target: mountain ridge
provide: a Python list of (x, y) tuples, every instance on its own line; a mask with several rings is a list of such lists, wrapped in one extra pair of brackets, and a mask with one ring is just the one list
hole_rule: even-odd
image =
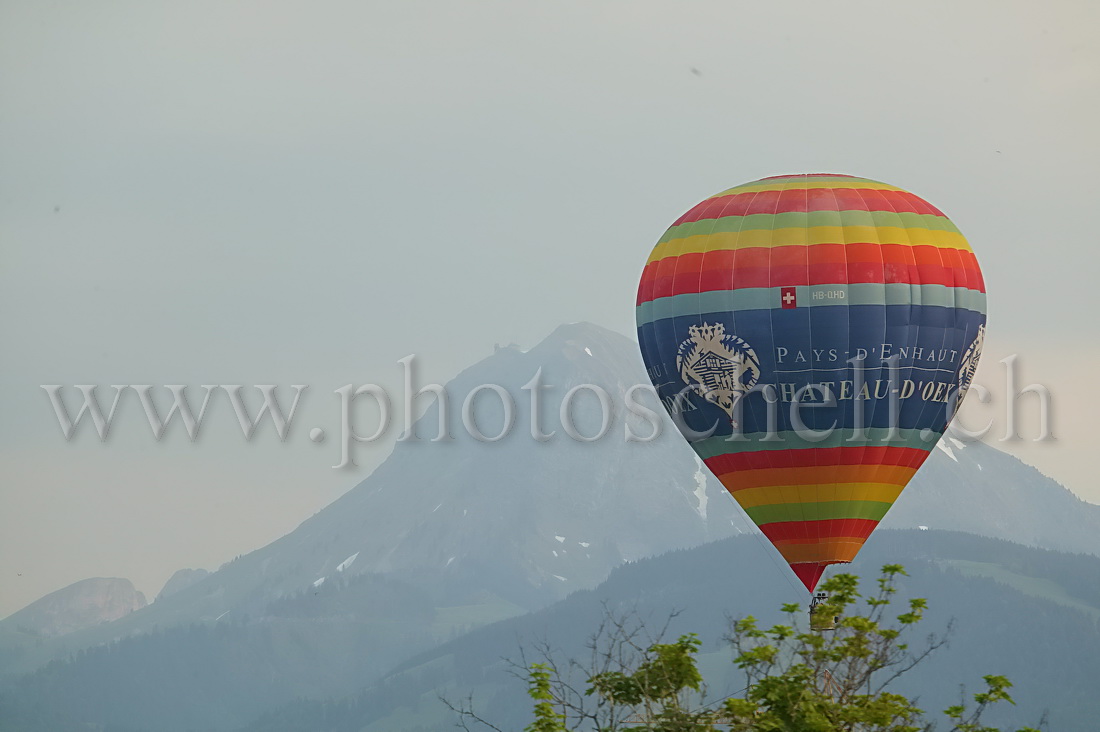
[[(416, 732), (440, 728), (457, 721), (437, 699), (441, 695), (455, 702), (470, 698), (481, 715), (505, 729), (522, 727), (530, 718), (530, 702), (509, 664), (519, 659), (522, 648), (528, 663), (541, 660), (537, 648), (552, 648), (561, 669), (574, 657), (583, 664), (591, 655), (587, 642), (609, 615), (647, 624), (651, 632), (672, 620), (665, 637), (696, 632), (704, 643), (700, 663), (713, 690), (742, 688), (722, 640), (730, 618), (752, 613), (764, 627), (790, 620), (777, 609), (785, 602), (803, 603), (805, 595), (760, 555), (761, 546), (749, 537), (733, 537), (619, 566), (597, 589), (579, 591), (542, 610), (486, 626), (405, 660), (355, 697), (327, 702), (299, 701), (261, 717), (239, 732)], [(957, 701), (958, 682), (979, 688), (981, 674), (1008, 674), (1017, 705), (993, 710), (986, 720), (1008, 728), (1034, 724), (1049, 710), (1053, 729), (1089, 732), (1100, 704), (1085, 680), (1100, 670), (1100, 557), (1047, 550), (960, 532), (886, 529), (875, 534), (853, 566), (829, 570), (857, 573), (868, 589), (881, 563), (904, 563), (909, 575), (901, 578), (894, 606), (905, 609), (908, 597), (929, 597), (929, 607), (917, 633), (957, 628), (951, 642), (895, 687), (904, 694), (920, 697), (920, 707), (934, 711)], [(1037, 593), (1005, 578), (1027, 581), (1042, 577), (1066, 596), (1046, 590)], [(963, 565), (1000, 567), (1000, 574), (978, 574)]]
[(87, 628), (111, 622), (143, 608), (147, 605), (144, 594), (136, 590), (128, 578), (100, 578), (83, 579), (47, 594), (0, 621), (6, 629), (14, 628), (35, 638), (49, 638), (62, 636)]
[[(504, 347), (460, 372), (445, 385), (450, 395), (466, 395), (481, 384), (502, 384), (516, 400), (516, 429), (498, 442), (481, 442), (459, 431), (459, 412), (452, 403), (446, 420), (456, 439), (433, 443), (440, 413), (433, 403), (417, 421), (418, 439), (398, 443), (384, 462), (355, 487), (279, 539), (161, 595), (152, 605), (114, 621), (28, 647), (24, 639), (13, 645), (0, 620), (0, 673), (12, 679), (72, 653), (80, 657), (70, 672), (78, 675), (103, 648), (123, 647), (151, 674), (157, 661), (189, 637), (181, 663), (204, 682), (179, 682), (160, 697), (103, 688), (101, 697), (116, 699), (120, 714), (158, 714), (168, 709), (197, 729), (241, 725), (288, 697), (344, 696), (371, 684), (404, 659), (480, 627), (529, 613), (598, 586), (624, 563), (750, 534), (754, 560), (792, 582), (793, 576), (722, 486), (706, 470), (666, 417), (661, 438), (647, 443), (624, 440), (627, 423), (646, 435), (646, 424), (620, 408), (623, 389), (646, 381), (636, 342), (585, 322), (559, 327), (530, 350)], [(982, 443), (956, 444), (948, 438), (933, 453), (882, 523), (884, 529), (927, 526), (1031, 543), (1041, 547), (1100, 555), (1100, 510), (1014, 458)], [(557, 406), (570, 390), (585, 383), (598, 385), (616, 398), (611, 433), (597, 442), (569, 440)], [(598, 433), (602, 417), (595, 396), (582, 388), (574, 403), (571, 426), (585, 436)], [(556, 436), (542, 443), (530, 438), (531, 405), (523, 389), (538, 372), (547, 386), (540, 429)], [(499, 401), (479, 400), (473, 414), (486, 434), (492, 434), (504, 416)], [(197, 709), (182, 694), (185, 687), (208, 701)], [(977, 576), (989, 568), (966, 565)]]

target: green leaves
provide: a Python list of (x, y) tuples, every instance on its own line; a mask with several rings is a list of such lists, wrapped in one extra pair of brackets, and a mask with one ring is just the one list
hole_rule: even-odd
[[(1006, 677), (998, 675), (985, 675), (982, 680), (986, 683), (986, 690), (972, 695), (977, 705), (974, 710), (968, 717), (964, 705), (956, 705), (944, 710), (944, 714), (953, 722), (952, 732), (999, 732), (996, 728), (980, 725), (980, 717), (988, 705), (1002, 701), (1016, 704), (1006, 690), (1012, 687), (1012, 683)], [(1032, 728), (1025, 727), (1016, 732), (1040, 732)]]
[(589, 680), (590, 687), (586, 693), (590, 695), (595, 693), (617, 704), (639, 705), (645, 702), (656, 703), (666, 706), (675, 706), (678, 695), (688, 689), (698, 691), (702, 682), (702, 677), (696, 665), (694, 654), (699, 650), (700, 642), (695, 633), (682, 636), (674, 644), (655, 644), (648, 649), (649, 659), (642, 663), (635, 672), (629, 675), (617, 670), (594, 675)]
[(565, 716), (557, 712), (553, 704), (554, 698), (551, 687), (551, 669), (548, 665), (536, 663), (530, 668), (528, 694), (536, 702), (534, 706), (535, 721), (525, 728), (525, 732), (567, 732), (564, 722)]
[[(857, 576), (837, 573), (819, 587), (829, 595), (816, 611), (841, 618), (833, 631), (818, 632), (806, 627), (800, 606), (788, 603), (781, 608), (790, 621), (763, 629), (752, 616), (733, 621), (728, 639), (734, 650), (733, 663), (747, 675), (744, 695), (702, 705), (703, 679), (695, 661), (702, 644), (695, 634), (682, 635), (674, 642), (636, 645), (622, 623), (608, 623), (620, 633), (611, 648), (633, 648), (639, 655), (604, 654), (605, 666), (588, 675), (584, 697), (596, 700), (595, 711), (584, 709), (554, 691), (572, 688), (556, 674), (556, 667), (538, 663), (530, 667), (529, 694), (535, 702), (535, 719), (527, 732), (564, 732), (567, 717), (556, 710), (570, 708), (587, 727), (604, 731), (645, 729), (657, 732), (858, 732), (921, 732), (929, 728), (922, 710), (904, 696), (888, 690), (887, 686), (946, 642), (934, 636), (920, 653), (911, 651), (904, 637), (922, 618), (928, 602), (919, 598), (908, 600), (908, 609), (890, 621), (886, 614), (897, 589), (896, 580), (907, 575), (901, 565), (885, 565), (877, 582), (877, 592), (866, 599), (860, 594)], [(969, 714), (963, 704), (944, 710), (955, 732), (997, 732), (980, 724), (980, 716), (990, 704), (1013, 701), (1008, 691), (1012, 684), (1004, 676), (985, 675), (985, 690), (974, 695), (975, 707)], [(856, 604), (862, 599), (867, 611), (857, 612)]]

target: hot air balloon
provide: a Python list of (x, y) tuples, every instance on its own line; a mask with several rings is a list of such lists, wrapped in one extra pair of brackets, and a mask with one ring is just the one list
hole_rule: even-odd
[(981, 353), (986, 316), (984, 281), (975, 256), (961, 233), (942, 212), (914, 194), (884, 183), (846, 175), (806, 174), (766, 178), (726, 190), (699, 203), (674, 222), (654, 247), (640, 281), (636, 312), (641, 353), (659, 397), (698, 455), (754, 521), (811, 593), (827, 565), (851, 561), (947, 428), (971, 382)]

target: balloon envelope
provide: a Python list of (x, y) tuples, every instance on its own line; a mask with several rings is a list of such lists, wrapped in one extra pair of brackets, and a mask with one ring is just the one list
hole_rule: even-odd
[(970, 384), (981, 352), (985, 321), (985, 286), (976, 258), (961, 233), (943, 213), (916, 195), (880, 182), (832, 173), (772, 177), (738, 186), (708, 198), (680, 217), (658, 241), (644, 270), (637, 299), (637, 320), (642, 357), (662, 403), (708, 466), (812, 591), (827, 564), (851, 561), (944, 432)]

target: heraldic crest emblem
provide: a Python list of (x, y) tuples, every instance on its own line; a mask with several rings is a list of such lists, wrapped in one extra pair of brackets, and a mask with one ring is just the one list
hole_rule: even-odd
[(761, 373), (759, 359), (747, 342), (733, 334), (726, 334), (724, 325), (720, 323), (712, 324), (705, 323), (700, 326), (691, 326), (688, 331), (689, 337), (679, 345), (675, 364), (682, 379), (699, 396), (723, 409), (733, 422), (735, 408), (739, 399), (756, 385)]

